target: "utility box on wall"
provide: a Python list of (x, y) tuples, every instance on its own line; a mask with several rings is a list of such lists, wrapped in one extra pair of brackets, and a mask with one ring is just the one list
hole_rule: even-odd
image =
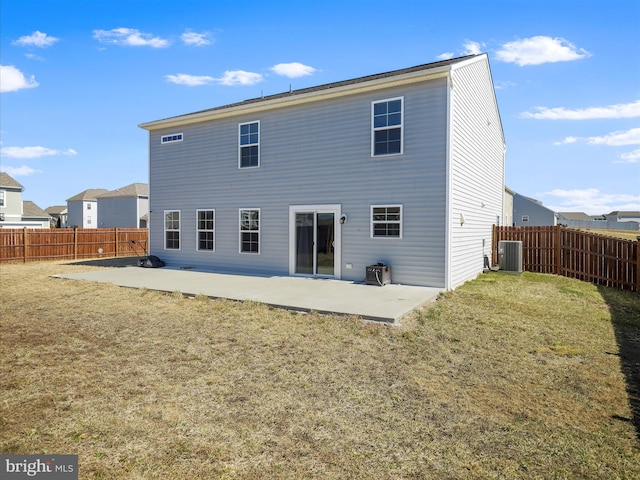
[(375, 265), (371, 265), (366, 267), (366, 285), (375, 285), (382, 286), (391, 283), (391, 270), (390, 266), (378, 263), (380, 264)]
[(498, 245), (499, 261), (499, 270), (521, 273), (523, 268), (522, 241), (499, 241)]

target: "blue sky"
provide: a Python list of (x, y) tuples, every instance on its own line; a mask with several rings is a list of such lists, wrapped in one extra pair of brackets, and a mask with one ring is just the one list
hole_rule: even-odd
[(65, 204), (66, 199), (88, 188), (112, 189), (148, 180), (147, 134), (138, 124), (252, 98), (431, 62), (477, 52), (488, 52), (507, 144), (506, 183), (513, 191), (536, 198), (555, 211), (581, 211), (597, 215), (616, 210), (640, 210), (640, 0), (469, 1), (393, 0), (292, 1), (162, 0), (0, 0), (0, 167), (26, 187), (22, 197), (44, 207)]

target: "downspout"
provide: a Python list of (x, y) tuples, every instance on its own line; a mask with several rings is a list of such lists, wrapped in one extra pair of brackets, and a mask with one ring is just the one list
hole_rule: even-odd
[(150, 255), (152, 251), (152, 239), (151, 230), (152, 212), (151, 208), (152, 206), (151, 202), (152, 196), (151, 168), (151, 142), (152, 132), (148, 130), (147, 135), (147, 156), (148, 188), (147, 211), (147, 222), (146, 226), (147, 230), (147, 251)]
[(446, 180), (445, 203), (445, 280), (445, 290), (451, 290), (452, 282), (452, 267), (451, 263), (452, 251), (452, 208), (451, 193), (452, 153), (451, 142), (453, 137), (452, 114), (452, 96), (454, 88), (451, 69), (447, 78), (447, 116), (446, 121), (447, 125), (446, 134)]

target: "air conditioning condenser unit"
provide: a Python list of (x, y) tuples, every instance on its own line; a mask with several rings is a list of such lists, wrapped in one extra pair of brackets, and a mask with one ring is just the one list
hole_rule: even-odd
[(498, 247), (499, 259), (499, 269), (505, 271), (521, 273), (523, 269), (522, 241), (499, 241)]

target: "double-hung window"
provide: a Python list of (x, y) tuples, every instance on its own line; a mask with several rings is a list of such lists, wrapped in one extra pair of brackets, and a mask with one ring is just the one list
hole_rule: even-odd
[(196, 214), (197, 216), (197, 250), (202, 251), (208, 251), (215, 252), (215, 210), (197, 210)]
[(180, 210), (173, 210), (171, 211), (164, 211), (164, 218), (165, 244), (165, 249), (171, 249), (180, 250)]
[(372, 105), (372, 156), (394, 155), (403, 153), (403, 139), (404, 97), (396, 98), (373, 102)]
[(4, 207), (5, 205), (6, 191), (4, 190), (0, 190), (0, 207)]
[(402, 238), (402, 205), (375, 205), (371, 207), (371, 238)]
[(260, 254), (260, 209), (241, 209), (240, 212), (240, 253)]
[(253, 122), (245, 123), (239, 125), (239, 168), (254, 168), (260, 166), (260, 147), (259, 143), (260, 131), (260, 124), (258, 120)]

